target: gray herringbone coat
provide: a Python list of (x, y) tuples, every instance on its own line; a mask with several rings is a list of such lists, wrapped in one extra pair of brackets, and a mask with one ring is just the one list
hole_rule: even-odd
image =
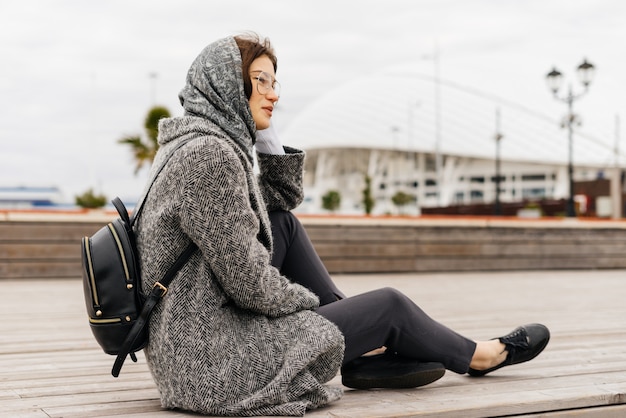
[(200, 247), (177, 276), (150, 320), (150, 340), (146, 356), (164, 406), (217, 415), (303, 415), (306, 409), (318, 407), (341, 397), (341, 388), (323, 385), (335, 376), (342, 360), (344, 345), (343, 337), (337, 327), (313, 311), (318, 305), (318, 298), (302, 286), (292, 283), (269, 264), (272, 250), (271, 228), (267, 215), (267, 209), (291, 209), (301, 202), (303, 153), (286, 147), (286, 155), (258, 155), (260, 175), (253, 174), (252, 148), (255, 129), (243, 89), (239, 52), (233, 38), (226, 38), (206, 47), (189, 70), (187, 84), (179, 96), (187, 115), (161, 121), (159, 130), (160, 149), (154, 164), (158, 166), (173, 146), (185, 136), (195, 137), (171, 157), (151, 189), (137, 224), (138, 242), (144, 291), (148, 291), (192, 239)]

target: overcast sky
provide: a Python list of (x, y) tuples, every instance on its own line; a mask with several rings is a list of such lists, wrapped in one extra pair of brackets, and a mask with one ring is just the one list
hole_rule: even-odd
[[(280, 108), (274, 118), (279, 132), (312, 101), (356, 77), (367, 76), (391, 67), (409, 64), (418, 75), (434, 74), (433, 52), (439, 52), (440, 78), (514, 101), (559, 120), (567, 108), (552, 98), (545, 84), (545, 74), (556, 65), (577, 92), (581, 89), (575, 77), (575, 68), (585, 57), (598, 68), (588, 94), (574, 104), (588, 131), (611, 142), (616, 137), (616, 115), (626, 115), (626, 57), (621, 46), (626, 36), (626, 2), (615, 0), (415, 0), (346, 1), (244, 0), (201, 1), (117, 0), (98, 1), (76, 0), (0, 0), (0, 186), (59, 186), (70, 203), (74, 195), (93, 187), (109, 196), (131, 199), (140, 194), (147, 177), (145, 170), (136, 175), (129, 150), (115, 142), (123, 136), (141, 133), (144, 116), (153, 103), (166, 106), (174, 116), (182, 113), (176, 96), (182, 87), (188, 67), (204, 46), (219, 38), (252, 29), (273, 41), (279, 60), (278, 78), (282, 85)], [(362, 106), (376, 106), (376, 97), (384, 93), (384, 86), (371, 85), (371, 101)]]

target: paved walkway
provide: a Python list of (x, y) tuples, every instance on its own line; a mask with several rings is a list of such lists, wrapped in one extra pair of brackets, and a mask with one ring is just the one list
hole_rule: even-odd
[[(426, 387), (409, 390), (346, 391), (343, 399), (325, 408), (307, 413), (307, 417), (400, 417), (427, 416), (450, 417), (525, 416), (561, 417), (566, 416), (626, 417), (626, 271), (607, 270), (603, 271), (552, 271), (432, 274), (358, 275), (335, 276), (337, 283), (349, 295), (385, 286), (395, 287), (403, 291), (435, 318), (470, 338), (487, 339), (507, 333), (519, 324), (542, 321), (552, 329), (552, 340), (545, 352), (532, 362), (503, 369), (483, 378), (472, 378), (448, 372), (442, 379)], [(194, 415), (160, 409), (157, 392), (142, 356), (137, 364), (128, 362), (118, 380), (109, 376), (113, 357), (102, 353), (90, 334), (84, 309), (81, 283), (79, 279), (49, 280), (0, 280), (0, 417), (82, 417), (161, 417)], [(339, 376), (330, 384), (341, 385)]]

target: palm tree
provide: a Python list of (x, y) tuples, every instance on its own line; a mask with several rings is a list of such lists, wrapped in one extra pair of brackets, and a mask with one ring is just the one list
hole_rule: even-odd
[(145, 140), (141, 135), (135, 136), (128, 136), (118, 140), (118, 143), (130, 145), (136, 163), (135, 172), (136, 175), (145, 163), (151, 164), (159, 147), (157, 139), (158, 133), (158, 124), (160, 119), (170, 117), (170, 113), (167, 108), (160, 106), (155, 106), (149, 110), (144, 122), (144, 126), (147, 138)]

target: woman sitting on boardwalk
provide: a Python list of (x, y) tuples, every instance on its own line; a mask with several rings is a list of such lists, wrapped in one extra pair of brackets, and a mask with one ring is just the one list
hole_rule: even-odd
[[(252, 35), (222, 38), (206, 47), (192, 64), (179, 96), (185, 115), (160, 121), (158, 151), (155, 168), (180, 141), (192, 138), (169, 157), (169, 161), (151, 189), (137, 223), (138, 244), (146, 293), (192, 240), (199, 248), (178, 274), (150, 321), (150, 343), (145, 353), (164, 406), (217, 415), (303, 415), (307, 409), (320, 407), (341, 397), (341, 388), (324, 385), (341, 369), (343, 385), (359, 389), (418, 387), (439, 379), (448, 370), (480, 376), (504, 366), (528, 361), (538, 355), (549, 341), (549, 331), (538, 323), (521, 327), (503, 338), (475, 342), (436, 322), (399, 291), (386, 288), (347, 298), (333, 283), (297, 218), (290, 213), (302, 200), (303, 151), (281, 145), (269, 124), (279, 96), (279, 85), (276, 79), (277, 61), (269, 42)], [(255, 146), (259, 165), (258, 177), (253, 171)], [(386, 347), (384, 354), (362, 356), (381, 347)]]

